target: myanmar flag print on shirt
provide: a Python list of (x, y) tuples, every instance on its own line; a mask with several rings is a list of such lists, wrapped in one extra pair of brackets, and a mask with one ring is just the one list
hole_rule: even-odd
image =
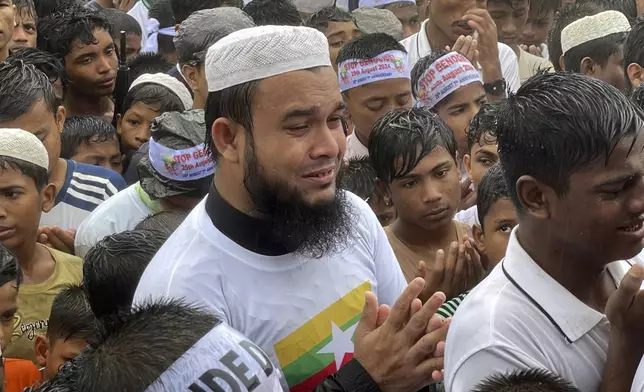
[(353, 358), (353, 336), (364, 306), (365, 293), (371, 289), (371, 283), (367, 281), (357, 287), (322, 311), (289, 335), (274, 345), (275, 352), (291, 392), (298, 392), (311, 391), (321, 383), (328, 376), (335, 373), (342, 366)]

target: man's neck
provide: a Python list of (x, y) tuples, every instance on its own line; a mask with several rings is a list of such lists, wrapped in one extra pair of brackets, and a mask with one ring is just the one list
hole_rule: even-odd
[(431, 15), (425, 26), (425, 33), (431, 48), (433, 52), (434, 51), (444, 50), (446, 46), (452, 47), (455, 43), (451, 37), (445, 35), (436, 24), (433, 23)]
[(101, 7), (106, 8), (114, 8), (114, 5), (112, 1), (106, 0), (95, 0)]
[(192, 109), (194, 110), (199, 109), (204, 110), (205, 108), (205, 103), (201, 98), (201, 94), (200, 96), (199, 92), (195, 92), (194, 97)]
[(113, 104), (108, 96), (93, 97), (77, 94), (70, 89), (65, 95), (64, 102), (64, 106), (67, 112), (67, 116), (88, 115), (102, 116), (106, 113), (109, 112)]
[(36, 237), (26, 241), (18, 247), (13, 250), (18, 260), (18, 264), (22, 271), (25, 284), (36, 284), (43, 283), (51, 277), (55, 268), (55, 261), (53, 257), (45, 247), (36, 242)]
[(452, 242), (457, 240), (456, 230), (454, 221), (450, 221), (440, 227), (430, 231), (416, 225), (408, 223), (399, 218), (391, 225), (391, 229), (395, 236), (408, 246), (412, 246), (416, 249), (424, 249), (431, 250), (444, 248)]
[(234, 208), (250, 216), (259, 217), (254, 214), (254, 209), (252, 200), (241, 180), (235, 180), (229, 170), (221, 170), (222, 165), (218, 165), (217, 176), (215, 176), (214, 183), (222, 199), (224, 200)]
[(368, 138), (364, 139), (366, 138), (356, 129), (354, 129), (354, 133), (358, 141), (364, 146), (368, 148)]
[(517, 57), (517, 59), (520, 59), (521, 53), (519, 45), (513, 44), (515, 45), (507, 45), (513, 50)]
[(49, 182), (54, 184), (57, 192), (60, 192), (66, 180), (67, 172), (67, 167), (68, 163), (65, 159), (59, 158), (56, 164), (50, 173), (49, 178)]

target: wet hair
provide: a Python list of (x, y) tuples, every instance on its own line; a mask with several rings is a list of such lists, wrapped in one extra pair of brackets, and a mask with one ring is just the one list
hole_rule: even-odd
[(140, 230), (155, 231), (162, 234), (167, 238), (180, 226), (187, 216), (188, 212), (178, 211), (173, 211), (165, 210), (167, 211), (162, 211), (149, 216), (136, 225), (135, 230)]
[(295, 5), (289, 0), (253, 0), (243, 8), (244, 12), (251, 16), (257, 26), (270, 25), (297, 26), (302, 26), (302, 19)]
[(368, 145), (370, 158), (378, 178), (386, 184), (390, 184), (395, 180), (408, 174), (418, 165), (420, 161), (438, 147), (443, 147), (456, 161), (457, 146), (454, 134), (436, 114), (424, 108), (401, 108), (392, 111), (380, 118), (373, 126)]
[(352, 22), (355, 24), (355, 19), (352, 14), (334, 6), (326, 7), (314, 13), (303, 22), (305, 26), (316, 29), (323, 32), (328, 28), (330, 22)]
[(64, 61), (64, 57), (73, 51), (73, 42), (77, 40), (86, 45), (91, 44), (96, 44), (97, 41), (94, 36), (94, 30), (100, 29), (112, 34), (112, 27), (102, 12), (98, 11), (93, 11), (83, 6), (72, 6), (50, 14), (40, 17), (37, 24), (38, 37), (37, 38), (37, 47), (54, 54)]
[(41, 99), (54, 117), (56, 113), (59, 105), (58, 100), (55, 95), (52, 86), (48, 77), (34, 66), (21, 61), (5, 61), (0, 64), (0, 122), (6, 122), (15, 120), (21, 116), (29, 113), (34, 105)]
[(587, 3), (585, 4), (571, 4), (561, 9), (555, 17), (552, 27), (548, 34), (547, 43), (550, 58), (555, 70), (558, 71), (562, 71), (559, 60), (563, 53), (561, 43), (561, 35), (564, 28), (573, 22), (584, 17), (594, 15), (604, 10), (598, 4), (592, 3)]
[(640, 130), (644, 125), (644, 112), (635, 105), (624, 95), (615, 88), (601, 81), (576, 73), (540, 73), (526, 81), (516, 93), (501, 103), (495, 137), (498, 144), (499, 154), (511, 197), (519, 214), (523, 210), (515, 185), (520, 176), (529, 175), (553, 189), (560, 198), (568, 192), (570, 176), (598, 160), (607, 161), (616, 145), (626, 138), (637, 137)]
[(628, 76), (627, 69), (630, 64), (637, 64), (644, 68), (644, 18), (633, 25), (624, 45), (624, 70), (628, 86), (631, 86), (630, 78)]
[(83, 282), (91, 309), (96, 317), (102, 320), (106, 317), (130, 308), (139, 281), (148, 264), (167, 238), (159, 232), (146, 230), (135, 230), (114, 234), (106, 237), (89, 250), (84, 259), (83, 270)]
[(48, 323), (47, 336), (52, 346), (59, 339), (66, 341), (72, 339), (81, 339), (90, 342), (96, 338), (97, 332), (97, 328), (96, 319), (89, 305), (89, 301), (83, 288), (81, 285), (70, 285), (58, 293), (54, 299), (52, 305)]
[(349, 158), (349, 165), (346, 169), (342, 171), (342, 176), (340, 182), (341, 188), (353, 193), (360, 197), (361, 199), (366, 200), (372, 197), (377, 190), (376, 181), (377, 177), (374, 169), (368, 156)]
[(94, 116), (73, 116), (66, 119), (63, 130), (61, 134), (61, 158), (70, 159), (77, 154), (81, 144), (102, 143), (113, 139), (117, 139), (116, 131), (113, 125), (107, 122), (100, 117)]
[(577, 0), (577, 2), (581, 4), (590, 3), (597, 4), (605, 10), (612, 10), (620, 12), (625, 15), (631, 24), (632, 26), (638, 17), (637, 12), (636, 0)]
[(210, 313), (186, 304), (179, 300), (162, 299), (139, 306), (131, 312), (123, 313), (117, 322), (107, 326), (98, 342), (90, 344), (69, 366), (74, 368), (74, 387), (80, 391), (107, 392), (138, 392), (146, 390), (153, 383), (177, 360), (203, 337), (220, 323), (219, 319)]
[[(440, 58), (449, 53), (444, 50), (438, 50), (432, 52), (428, 55), (419, 59), (416, 63), (412, 69), (411, 74), (411, 80), (412, 94), (414, 99), (418, 100), (418, 83), (422, 76), (425, 71), (436, 61)], [(445, 104), (449, 102), (452, 95), (451, 93), (445, 97), (439, 102), (431, 108), (432, 110), (436, 109)]]
[(13, 0), (13, 3), (16, 9), (16, 14), (21, 16), (26, 15), (27, 17), (31, 17), (35, 20), (37, 20), (37, 15), (34, 2), (33, 0)]
[(561, 377), (543, 369), (531, 368), (533, 369), (516, 370), (511, 373), (505, 374), (495, 374), (487, 378), (476, 386), (472, 392), (574, 392), (578, 392), (578, 389)]
[(34, 385), (25, 389), (24, 392), (79, 392), (76, 388), (76, 371), (77, 367), (74, 363), (74, 359), (70, 361), (67, 361), (61, 366), (59, 370), (53, 378), (49, 380), (45, 380), (41, 383), (37, 383)]
[(49, 177), (48, 170), (42, 167), (20, 159), (0, 155), (0, 174), (8, 170), (14, 170), (19, 172), (24, 176), (30, 178), (34, 181), (36, 189), (39, 193), (49, 182)]
[(127, 35), (135, 35), (141, 37), (142, 35), (142, 31), (141, 27), (134, 17), (118, 9), (111, 8), (109, 9), (104, 9), (101, 11), (106, 17), (109, 22), (113, 27), (112, 36), (115, 40), (120, 38), (120, 32), (125, 31)]
[(610, 57), (618, 52), (622, 49), (627, 37), (627, 33), (615, 33), (607, 36), (589, 41), (568, 50), (564, 55), (564, 63), (566, 71), (581, 72), (580, 66), (582, 61), (585, 57), (589, 57), (603, 69), (606, 65)]
[[(159, 23), (159, 28), (161, 29), (175, 26), (176, 22), (175, 21), (170, 3), (170, 0), (155, 0), (149, 8), (149, 18), (155, 18)], [(158, 34), (157, 39), (159, 53), (173, 53), (177, 50), (174, 45), (174, 37), (162, 34)]]
[(48, 78), (52, 84), (59, 80), (64, 88), (67, 83), (65, 69), (60, 59), (51, 53), (35, 48), (20, 48), (13, 51), (7, 59), (6, 61), (11, 63), (19, 61), (33, 65), (38, 70), (42, 71)]
[(640, 108), (644, 110), (644, 85), (643, 85), (631, 91), (631, 98), (636, 105)]
[(540, 17), (548, 16), (546, 15), (551, 12), (555, 13), (561, 8), (562, 0), (530, 0), (530, 10), (529, 12)]
[(179, 96), (167, 88), (167, 87), (152, 83), (145, 83), (136, 86), (129, 91), (125, 98), (123, 106), (123, 113), (125, 113), (134, 105), (138, 102), (141, 102), (147, 105), (160, 105), (159, 114), (166, 112), (174, 111), (183, 112), (185, 107)]
[(132, 82), (142, 75), (144, 74), (167, 73), (173, 66), (162, 54), (156, 53), (149, 53), (143, 52), (132, 58), (128, 59), (127, 63), (130, 69), (130, 81)]
[(482, 228), (484, 224), (484, 219), (493, 205), (500, 199), (510, 199), (508, 188), (506, 184), (504, 174), (500, 164), (497, 163), (488, 169), (482, 178), (480, 183), (477, 188), (477, 210), (478, 218)]
[(482, 105), (478, 113), (474, 117), (468, 128), (467, 134), (468, 150), (471, 154), (472, 149), (475, 144), (481, 145), (481, 138), (484, 137), (483, 142), (485, 144), (494, 142), (494, 138), (486, 137), (496, 130), (499, 106), (497, 103), (487, 103)]
[(46, 16), (73, 6), (85, 6), (86, 2), (83, 0), (34, 0), (35, 11), (39, 19)]
[(197, 11), (208, 9), (223, 7), (228, 7), (243, 8), (243, 0), (170, 0), (171, 7), (175, 22), (179, 24), (186, 20), (192, 14)]
[(23, 276), (22, 271), (19, 266), (17, 259), (15, 255), (11, 250), (0, 243), (0, 287), (10, 282), (16, 281), (16, 288), (19, 287), (22, 282)]

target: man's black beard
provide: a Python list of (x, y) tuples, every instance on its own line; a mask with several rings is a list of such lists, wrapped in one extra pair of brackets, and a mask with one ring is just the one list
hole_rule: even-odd
[(255, 210), (264, 219), (271, 222), (273, 241), (278, 245), (283, 247), (290, 253), (296, 253), (304, 257), (317, 259), (344, 250), (352, 230), (353, 217), (351, 207), (345, 193), (336, 186), (335, 198), (331, 201), (313, 205), (304, 200), (300, 191), (290, 188), (287, 184), (266, 179), (263, 174), (264, 170), (257, 161), (252, 146), (248, 146), (245, 162), (246, 170), (244, 180), (244, 185), (250, 195)]

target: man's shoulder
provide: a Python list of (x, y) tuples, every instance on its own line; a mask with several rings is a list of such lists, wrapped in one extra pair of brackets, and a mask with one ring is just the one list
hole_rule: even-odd
[(498, 41), (499, 58), (503, 61), (506, 59), (512, 59), (517, 62), (517, 57), (515, 52), (507, 45), (503, 43), (499, 42)]
[(121, 175), (109, 169), (98, 166), (75, 162), (72, 178), (81, 181), (91, 183), (107, 189), (112, 188), (119, 190), (126, 188), (125, 182)]

